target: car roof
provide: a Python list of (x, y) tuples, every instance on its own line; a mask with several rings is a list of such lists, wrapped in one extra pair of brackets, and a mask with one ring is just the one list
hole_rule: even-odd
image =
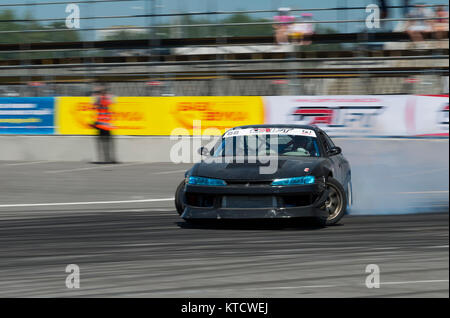
[(240, 126), (232, 128), (232, 129), (236, 129), (255, 128), (290, 128), (305, 129), (309, 129), (318, 132), (322, 130), (316, 126), (306, 125), (301, 125), (289, 124), (291, 125), (285, 124), (264, 124), (262, 125), (250, 125)]

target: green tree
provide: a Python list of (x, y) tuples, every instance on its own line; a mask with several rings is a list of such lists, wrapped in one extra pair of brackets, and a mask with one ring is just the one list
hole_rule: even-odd
[(113, 33), (105, 36), (101, 39), (100, 40), (112, 41), (113, 40), (129, 40), (148, 39), (148, 37), (149, 39), (148, 32), (134, 32), (127, 30), (116, 30), (118, 31)]
[(58, 32), (33, 32), (7, 33), (12, 31), (41, 30), (66, 29), (65, 23), (63, 21), (53, 22), (49, 24), (44, 24), (37, 22), (31, 13), (28, 10), (22, 18), (17, 16), (13, 10), (4, 10), (0, 12), (0, 32), (6, 32), (6, 33), (0, 33), (0, 43), (24, 43), (47, 42), (79, 41), (81, 40), (80, 33), (75, 30), (66, 30)]
[[(273, 28), (272, 24), (263, 24), (259, 25), (250, 25), (228, 26), (224, 27), (226, 37), (227, 36), (235, 37), (244, 36), (269, 36), (273, 34)], [(246, 14), (238, 13), (224, 19), (222, 23), (228, 24), (243, 23), (265, 23), (272, 21), (268, 19), (256, 19)]]
[(0, 32), (2, 32), (0, 38), (0, 43), (20, 43), (20, 33), (2, 33), (8, 31), (19, 31), (22, 29), (19, 23), (13, 21), (17, 20), (13, 10), (5, 10), (0, 12)]

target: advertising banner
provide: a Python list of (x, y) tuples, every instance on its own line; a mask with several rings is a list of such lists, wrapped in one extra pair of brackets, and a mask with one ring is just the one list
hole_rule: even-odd
[[(243, 125), (270, 124), (293, 124), (316, 125), (322, 128), (332, 136), (421, 136), (444, 137), (449, 135), (449, 104), (448, 95), (427, 96), (411, 95), (375, 95), (371, 96), (286, 96), (262, 97), (116, 97), (111, 107), (113, 115), (114, 135), (197, 135), (201, 134), (218, 135), (230, 128)], [(0, 134), (45, 134), (92, 135), (97, 133), (91, 126), (97, 121), (92, 97), (31, 97), (27, 98), (11, 97), (0, 98)]]
[(448, 136), (448, 96), (433, 97), (429, 96), (401, 95), (374, 95), (370, 96), (297, 96), (265, 97), (265, 122), (269, 124), (286, 124), (317, 125), (333, 136), (413, 136), (437, 134), (441, 136)]
[[(173, 133), (181, 135), (188, 135), (205, 133), (213, 135), (219, 135), (229, 128), (242, 125), (253, 124), (262, 124), (264, 120), (264, 105), (261, 97), (231, 97), (116, 97), (111, 107), (115, 129), (114, 134), (121, 135), (169, 135)], [(94, 100), (89, 97), (58, 97), (57, 102), (57, 125), (59, 134), (80, 135), (91, 135), (97, 133), (91, 126), (95, 121), (96, 113), (93, 107)], [(210, 128), (217, 128), (216, 133)]]
[(415, 135), (422, 136), (449, 136), (449, 95), (439, 95), (437, 96), (416, 96), (415, 111), (415, 115), (413, 120)]
[(29, 135), (36, 134), (54, 134), (54, 98), (48, 97), (26, 97), (22, 98), (16, 97), (0, 97), (0, 134), (25, 134)]

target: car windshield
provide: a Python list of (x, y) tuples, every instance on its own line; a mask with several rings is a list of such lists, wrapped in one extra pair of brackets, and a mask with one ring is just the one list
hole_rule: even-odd
[(291, 132), (294, 134), (289, 134), (290, 130), (285, 133), (276, 133), (272, 130), (268, 130), (261, 133), (252, 133), (231, 131), (227, 132), (216, 147), (214, 152), (214, 156), (259, 156), (263, 155), (270, 156), (285, 156), (308, 157), (320, 157), (320, 153), (315, 133), (310, 131), (303, 133), (307, 130), (296, 130)]

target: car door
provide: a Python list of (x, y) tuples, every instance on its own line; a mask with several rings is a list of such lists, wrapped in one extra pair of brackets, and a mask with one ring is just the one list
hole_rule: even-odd
[(325, 132), (321, 132), (323, 143), (325, 148), (326, 154), (331, 162), (332, 162), (333, 170), (333, 177), (338, 180), (341, 184), (345, 184), (345, 174), (343, 174), (344, 163), (344, 159), (342, 153), (341, 154), (333, 155), (330, 154), (331, 150), (336, 147), (332, 140), (331, 139)]

